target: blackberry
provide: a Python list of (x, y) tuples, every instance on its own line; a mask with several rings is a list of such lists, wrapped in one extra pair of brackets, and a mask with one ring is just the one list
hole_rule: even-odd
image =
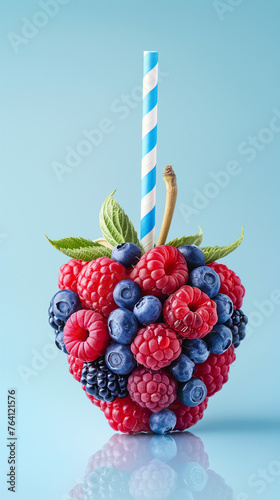
[(128, 396), (127, 385), (128, 376), (120, 376), (110, 370), (105, 363), (105, 357), (101, 356), (94, 361), (84, 363), (81, 378), (81, 382), (85, 387), (86, 392), (91, 395), (100, 400), (111, 402), (118, 398), (124, 398)]
[(132, 498), (129, 494), (129, 473), (125, 471), (118, 471), (115, 467), (109, 466), (102, 466), (97, 468), (87, 476), (83, 485), (84, 500), (107, 499), (118, 500)]
[(196, 494), (196, 500), (207, 500), (210, 498), (215, 498), (215, 500), (233, 500), (235, 495), (231, 487), (227, 484), (223, 478), (212, 470), (208, 469), (207, 471), (208, 479), (206, 486), (202, 492)]
[(237, 310), (234, 310), (233, 314), (232, 314), (231, 318), (224, 323), (227, 327), (229, 327), (232, 332), (233, 340), (233, 344), (235, 348), (239, 346), (241, 341), (245, 338), (246, 334), (246, 326), (248, 322), (248, 319), (241, 309)]

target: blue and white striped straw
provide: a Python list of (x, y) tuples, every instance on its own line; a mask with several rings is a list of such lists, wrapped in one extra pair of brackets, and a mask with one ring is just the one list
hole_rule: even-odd
[(141, 244), (146, 252), (155, 246), (155, 217), (156, 195), (156, 172), (157, 150), (157, 114), (158, 92), (158, 52), (144, 51), (144, 58), (143, 87), (143, 108), (142, 131), (142, 161), (141, 184), (141, 228), (140, 232)]

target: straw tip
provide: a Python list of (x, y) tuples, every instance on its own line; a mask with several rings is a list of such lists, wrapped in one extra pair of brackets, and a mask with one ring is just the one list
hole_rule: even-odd
[(144, 51), (144, 56), (148, 54), (158, 54), (158, 51)]

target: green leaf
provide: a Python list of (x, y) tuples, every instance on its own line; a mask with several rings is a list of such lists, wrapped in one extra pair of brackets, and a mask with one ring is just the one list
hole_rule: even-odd
[(177, 248), (184, 245), (189, 245), (193, 244), (199, 246), (201, 245), (203, 234), (202, 230), (199, 226), (199, 230), (200, 230), (198, 234), (189, 236), (184, 236), (178, 239), (179, 238), (176, 238), (168, 243), (166, 244), (173, 246)]
[(242, 228), (242, 233), (240, 237), (233, 243), (225, 246), (219, 247), (220, 246), (208, 247), (202, 247), (203, 252), (204, 250), (205, 258), (205, 263), (208, 264), (226, 256), (233, 251), (238, 248), (241, 243), (243, 239), (244, 233), (244, 225)]
[(113, 246), (126, 242), (131, 242), (137, 245), (143, 250), (139, 241), (136, 230), (135, 230), (133, 225), (124, 211), (113, 197), (114, 192), (107, 197), (102, 205), (99, 218), (101, 230), (104, 238)]
[(46, 236), (51, 245), (69, 257), (86, 261), (90, 261), (102, 256), (106, 256), (111, 257), (111, 249), (108, 248), (98, 243), (92, 241), (88, 239), (84, 239), (79, 237), (68, 237), (63, 239), (57, 240), (51, 240)]

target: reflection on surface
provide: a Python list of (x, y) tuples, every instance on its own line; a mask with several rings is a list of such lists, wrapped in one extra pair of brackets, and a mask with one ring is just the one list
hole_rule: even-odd
[(152, 499), (189, 500), (233, 500), (233, 490), (225, 482), (222, 477), (210, 468), (208, 456), (204, 449), (203, 441), (194, 434), (187, 432), (170, 435), (126, 435), (114, 434), (103, 448), (97, 452), (89, 459), (83, 484), (79, 484), (70, 491), (69, 499), (76, 500), (111, 499), (115, 500)]

